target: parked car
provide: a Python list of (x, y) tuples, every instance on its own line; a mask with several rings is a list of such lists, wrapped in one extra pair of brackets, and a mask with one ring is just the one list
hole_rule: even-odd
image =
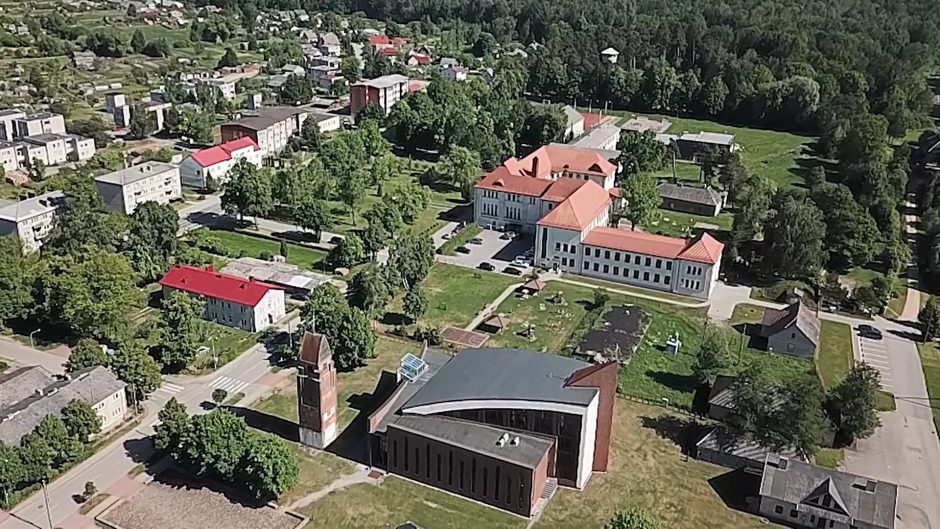
[(483, 244), (483, 239), (478, 237), (476, 237), (471, 239), (470, 239), (469, 243), (472, 244), (476, 245), (480, 245)]
[(488, 262), (483, 262), (478, 265), (479, 269), (487, 271), (495, 271), (495, 266)]
[(866, 324), (862, 324), (857, 327), (860, 336), (871, 339), (878, 340), (882, 339), (882, 332), (878, 329)]
[(332, 244), (338, 244), (343, 241), (343, 237), (339, 236), (334, 236), (328, 241)]
[(506, 266), (502, 271), (503, 273), (515, 276), (520, 276), (524, 273), (519, 269), (511, 266)]
[(514, 239), (516, 236), (515, 232), (511, 231), (505, 231), (500, 237), (501, 240), (507, 240)]
[(465, 246), (459, 246), (461, 247), (457, 247), (454, 251), (458, 253), (467, 254), (471, 253), (471, 250)]

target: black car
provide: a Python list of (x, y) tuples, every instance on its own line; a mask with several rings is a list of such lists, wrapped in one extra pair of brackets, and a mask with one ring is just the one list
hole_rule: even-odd
[(467, 254), (471, 253), (471, 250), (465, 246), (459, 246), (461, 247), (457, 247), (454, 251), (458, 253)]
[(506, 266), (502, 271), (503, 273), (516, 276), (520, 276), (524, 273), (519, 269), (511, 266)]
[(478, 265), (479, 270), (480, 269), (486, 271), (493, 271), (495, 270), (495, 266), (488, 262), (483, 262)]
[(859, 335), (866, 338), (878, 340), (882, 339), (882, 332), (878, 329), (870, 325), (864, 324), (860, 324), (857, 328)]

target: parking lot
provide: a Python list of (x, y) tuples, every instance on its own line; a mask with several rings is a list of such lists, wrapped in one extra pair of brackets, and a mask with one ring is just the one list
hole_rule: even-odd
[(513, 264), (515, 258), (534, 248), (534, 240), (531, 235), (521, 235), (513, 239), (502, 239), (503, 233), (497, 231), (484, 229), (478, 236), (479, 244), (468, 243), (465, 247), (470, 250), (470, 253), (456, 253), (452, 256), (440, 257), (439, 259), (450, 264), (472, 268), (478, 268), (483, 261), (492, 264), (496, 271), (501, 271), (510, 265), (526, 274), (532, 267)]
[(893, 379), (888, 354), (888, 340), (892, 339), (890, 336), (879, 340), (860, 335), (855, 331), (855, 338), (858, 343), (858, 348), (860, 359), (878, 370), (881, 376), (881, 386), (884, 391), (894, 393)]

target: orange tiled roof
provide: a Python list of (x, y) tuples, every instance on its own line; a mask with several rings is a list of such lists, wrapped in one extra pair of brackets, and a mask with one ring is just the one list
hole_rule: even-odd
[(582, 230), (597, 218), (601, 211), (610, 206), (610, 197), (607, 191), (593, 181), (580, 181), (584, 183), (579, 187), (567, 198), (547, 213), (538, 221), (538, 225), (567, 229)]
[(591, 230), (582, 242), (585, 245), (639, 253), (647, 255), (672, 259), (680, 259), (708, 264), (716, 264), (720, 258), (724, 245), (706, 233), (695, 239), (689, 240), (635, 231), (606, 227), (599, 227)]
[[(605, 177), (612, 174), (616, 171), (616, 166), (594, 150), (569, 147), (562, 145), (547, 145), (538, 149), (523, 159), (509, 158), (499, 167), (487, 175), (478, 185), (484, 188), (488, 188), (489, 184), (495, 180), (488, 177), (497, 172), (500, 176), (511, 175), (539, 179), (548, 179), (552, 173), (568, 171), (584, 174), (591, 174)], [(532, 194), (528, 187), (519, 180), (514, 181), (522, 190), (517, 191), (514, 187), (506, 187), (510, 182), (504, 179), (503, 190), (522, 194)]]

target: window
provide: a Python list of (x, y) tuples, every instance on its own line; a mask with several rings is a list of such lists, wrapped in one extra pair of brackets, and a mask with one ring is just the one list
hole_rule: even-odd
[[(791, 332), (791, 339), (795, 339), (796, 338), (796, 334), (795, 332)], [(827, 505), (826, 505), (827, 507), (829, 506)]]
[(620, 274), (620, 270), (618, 266), (614, 266), (613, 269), (613, 273), (614, 275), (618, 275)]
[(638, 256), (634, 256), (634, 264), (639, 265), (640, 263), (640, 256), (636, 255)]
[(573, 243), (570, 247), (570, 252), (568, 253), (575, 254), (576, 254), (576, 245), (573, 245)]
[(567, 266), (567, 259), (568, 258), (564, 257), (562, 258), (561, 259), (561, 265), (563, 266)]
[(603, 267), (603, 273), (605, 274), (609, 274), (609, 265), (605, 264)]
[(590, 263), (586, 261), (583, 263), (583, 267), (585, 270), (589, 269), (589, 267)]
[(649, 281), (650, 275), (650, 273), (648, 272), (644, 272), (643, 279), (645, 281)]
[(667, 261), (666, 264), (666, 270), (672, 270), (672, 263), (671, 261)]
[(670, 285), (671, 281), (671, 277), (669, 276), (665, 276), (664, 279), (664, 284), (666, 285)]
[(649, 267), (650, 265), (651, 267), (652, 259), (649, 257), (647, 257), (645, 260), (645, 266)]
[(658, 274), (654, 274), (654, 277), (653, 282), (655, 283), (659, 283), (660, 281), (660, 274), (656, 273)]
[(600, 258), (600, 249), (595, 248), (594, 253), (594, 257), (596, 258)]
[(605, 256), (604, 258), (608, 260), (610, 259), (610, 252), (609, 250), (605, 250)]
[(589, 256), (590, 254), (590, 248), (586, 247), (584, 249), (584, 254), (585, 256)]
[(791, 509), (790, 513), (789, 514), (791, 518), (796, 518), (798, 515), (798, 511), (795, 509)]
[(618, 262), (620, 261), (620, 256), (621, 256), (620, 252), (615, 252), (614, 255), (614, 260)]
[(634, 270), (633, 273), (633, 279), (638, 279), (639, 277), (639, 272), (638, 270)]
[(659, 269), (660, 268), (662, 267), (662, 261), (661, 259), (657, 259), (656, 261), (655, 268)]
[(562, 243), (556, 242), (555, 246), (555, 250), (556, 252), (561, 250), (561, 244)]
[(782, 514), (783, 512), (783, 507), (779, 505), (778, 505), (774, 507), (774, 512), (778, 514)]
[(596, 272), (599, 270), (599, 264), (595, 262), (593, 265), (593, 271)]
[(787, 347), (788, 352), (792, 352), (795, 350), (795, 346), (793, 343), (789, 343), (788, 342)]
[(568, 252), (568, 244), (566, 243), (562, 245), (562, 251), (566, 253)]

